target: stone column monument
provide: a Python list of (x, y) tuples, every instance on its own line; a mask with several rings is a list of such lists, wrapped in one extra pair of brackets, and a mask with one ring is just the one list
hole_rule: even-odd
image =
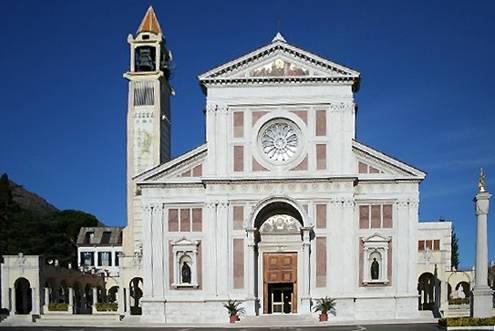
[(491, 194), (486, 191), (485, 182), (485, 174), (482, 168), (480, 174), (479, 188), (478, 192), (474, 199), (476, 210), (477, 222), (476, 253), (475, 286), (472, 292), (471, 316), (479, 318), (492, 316), (492, 300), (493, 291), (488, 285), (488, 253), (487, 230), (487, 216), (489, 208), (489, 201)]

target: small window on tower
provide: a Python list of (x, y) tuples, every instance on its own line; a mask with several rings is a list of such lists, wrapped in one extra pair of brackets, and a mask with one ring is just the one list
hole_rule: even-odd
[(135, 70), (138, 72), (147, 72), (156, 70), (155, 62), (156, 58), (156, 51), (155, 47), (144, 46), (136, 48), (135, 53)]
[(150, 36), (148, 34), (144, 34), (142, 37), (143, 40), (149, 40), (150, 38)]
[(154, 91), (153, 84), (152, 82), (144, 81), (139, 81), (134, 83), (135, 84), (134, 89), (134, 105), (137, 106), (153, 105), (154, 103)]

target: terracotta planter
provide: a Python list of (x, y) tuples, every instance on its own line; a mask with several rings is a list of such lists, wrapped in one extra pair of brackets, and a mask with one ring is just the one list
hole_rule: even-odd
[(328, 314), (326, 313), (321, 313), (319, 316), (319, 321), (321, 322), (328, 321)]
[(231, 315), (230, 318), (230, 323), (234, 323), (239, 320), (239, 317), (236, 315)]

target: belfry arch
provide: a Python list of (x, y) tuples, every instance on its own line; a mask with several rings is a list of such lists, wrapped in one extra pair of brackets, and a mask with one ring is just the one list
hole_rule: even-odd
[(248, 238), (248, 268), (249, 272), (248, 283), (248, 290), (253, 302), (253, 313), (259, 314), (310, 312), (309, 308), (310, 288), (310, 234), (312, 227), (308, 226), (309, 222), (306, 210), (296, 201), (288, 197), (270, 197), (259, 202), (253, 210), (245, 225)]

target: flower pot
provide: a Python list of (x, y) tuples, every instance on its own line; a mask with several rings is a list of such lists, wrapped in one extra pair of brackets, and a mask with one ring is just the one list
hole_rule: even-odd
[(321, 313), (319, 316), (319, 320), (320, 322), (327, 321), (328, 321), (328, 314), (326, 313)]
[(236, 315), (230, 315), (230, 323), (234, 323), (239, 320), (239, 317)]

